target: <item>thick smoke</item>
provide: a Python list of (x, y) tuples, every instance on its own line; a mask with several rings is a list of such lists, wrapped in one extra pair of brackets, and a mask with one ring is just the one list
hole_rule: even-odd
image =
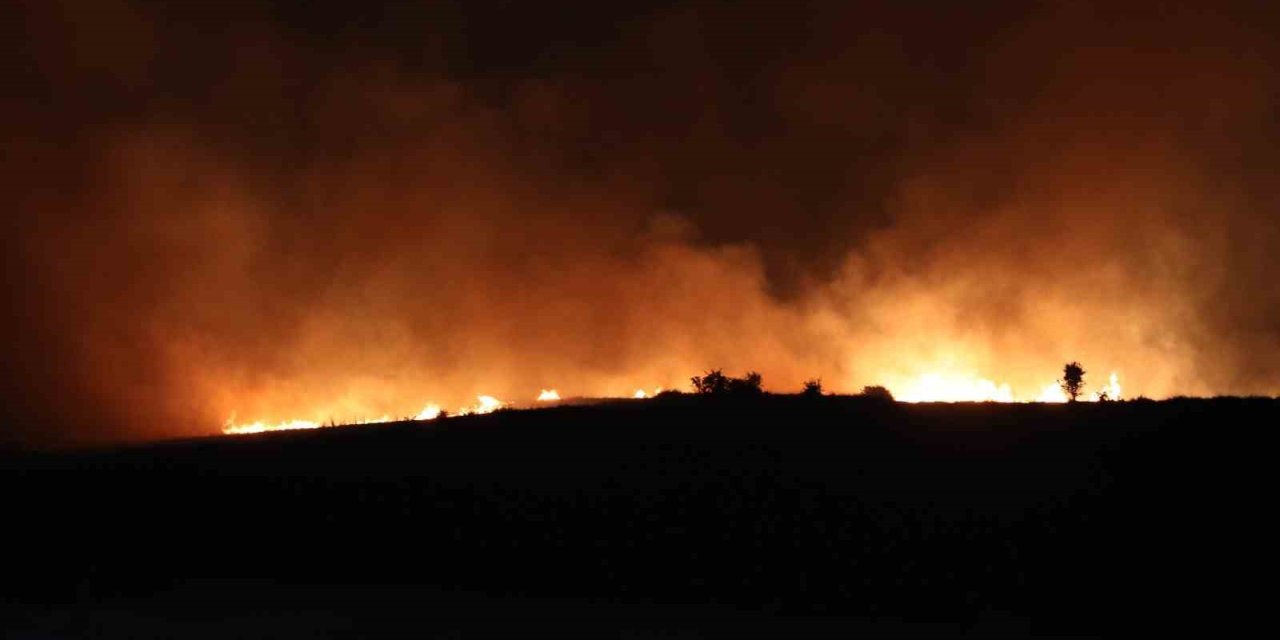
[(768, 388), (787, 392), (814, 375), (841, 392), (939, 371), (990, 378), (1031, 397), (1073, 358), (1099, 376), (1116, 369), (1130, 394), (1276, 393), (1280, 385), (1280, 294), (1274, 284), (1280, 227), (1274, 215), (1278, 60), (1266, 11), (1065, 5), (1031, 11), (1020, 4), (945, 9), (817, 4), (776, 14), (721, 4), (639, 7), (570, 15), (552, 5), (507, 16), (480, 2), (412, 11), (372, 3), (353, 16), (321, 4), (313, 11), (234, 5), (220, 13), (120, 2), (20, 4), (4, 99), (5, 285), (9, 298), (5, 416), (13, 438), (63, 440), (213, 433), (225, 419), (354, 418), (413, 414), (428, 401), (459, 407), (480, 392), (522, 402), (553, 386), (564, 395), (629, 395), (635, 388), (677, 387), (705, 368), (759, 369)]

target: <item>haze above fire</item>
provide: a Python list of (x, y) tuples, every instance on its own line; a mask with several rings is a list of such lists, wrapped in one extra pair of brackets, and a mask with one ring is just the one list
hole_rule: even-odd
[(0, 389), (14, 438), (67, 440), (188, 435), (217, 430), (230, 414), (270, 424), (305, 416), (375, 417), (419, 410), (427, 399), (444, 407), (471, 406), (478, 395), (529, 399), (545, 388), (585, 396), (631, 396), (638, 387), (685, 388), (689, 377), (711, 368), (760, 371), (771, 391), (794, 391), (813, 376), (838, 393), (881, 383), (903, 396), (917, 380), (1006, 386), (1014, 399), (1035, 398), (1072, 359), (1085, 363), (1098, 386), (1117, 370), (1128, 395), (1275, 394), (1280, 388), (1280, 225), (1277, 221), (1277, 18), (1266, 4), (1122, 7), (1124, 3), (780, 4), (772, 10), (732, 3), (630, 4), (583, 10), (574, 3), (348, 3), (172, 5), (112, 0), (105, 2), (18, 2), (4, 91), (5, 286), (10, 302), (3, 356), (14, 373)]

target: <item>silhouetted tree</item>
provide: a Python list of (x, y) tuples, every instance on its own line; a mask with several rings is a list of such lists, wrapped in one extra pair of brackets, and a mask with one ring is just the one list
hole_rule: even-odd
[(891, 392), (885, 387), (877, 385), (873, 386), (864, 386), (860, 396), (881, 400), (893, 402), (894, 398)]
[(714, 369), (701, 376), (690, 378), (696, 393), (707, 395), (726, 395), (730, 394), (746, 396), (762, 394), (762, 376), (758, 372), (750, 371), (742, 378), (726, 377), (720, 369)]
[(1064, 365), (1063, 377), (1059, 382), (1060, 386), (1070, 402), (1075, 402), (1081, 393), (1085, 385), (1083, 377), (1086, 372), (1082, 367), (1080, 363), (1074, 361)]
[(762, 386), (762, 375), (754, 371), (750, 371), (742, 378), (729, 378), (729, 392), (735, 395), (752, 396), (760, 395), (763, 393)]
[(802, 396), (807, 397), (819, 397), (823, 395), (823, 389), (820, 377), (805, 381), (803, 384)]
[(704, 376), (695, 376), (690, 379), (696, 393), (710, 395), (727, 393), (729, 387), (729, 378), (725, 376), (720, 369), (709, 370)]

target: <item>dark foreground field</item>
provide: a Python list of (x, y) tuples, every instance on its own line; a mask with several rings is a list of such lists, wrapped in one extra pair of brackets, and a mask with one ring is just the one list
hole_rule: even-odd
[(1268, 400), (1189, 400), (1068, 406), (1008, 405), (898, 405), (853, 398), (770, 397), (730, 401), (687, 396), (410, 423), (197, 440), (118, 450), (4, 457), (2, 479), (5, 553), (0, 599), (5, 637), (344, 637), (378, 635), (463, 638), (497, 635), (655, 638), (815, 636), (838, 633), (1024, 635), (1226, 627), (1251, 616), (1270, 591), (1271, 571), (1257, 552), (1271, 499), (1261, 434), (1280, 422), (1280, 403)]

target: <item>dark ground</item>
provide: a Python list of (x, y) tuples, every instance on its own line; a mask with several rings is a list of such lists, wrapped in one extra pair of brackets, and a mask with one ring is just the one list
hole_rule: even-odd
[(186, 441), (110, 450), (8, 455), (0, 458), (6, 552), (0, 596), (4, 638), (141, 637), (173, 638), (410, 636), (464, 638), (498, 635), (657, 638), (822, 636), (834, 631), (879, 635), (1087, 635), (1228, 627), (1259, 613), (1273, 570), (1257, 551), (1271, 544), (1261, 524), (1272, 503), (1262, 435), (1280, 422), (1280, 401), (1229, 399), (1065, 405), (902, 405), (853, 398), (776, 396), (735, 400), (684, 396), (407, 423)]

